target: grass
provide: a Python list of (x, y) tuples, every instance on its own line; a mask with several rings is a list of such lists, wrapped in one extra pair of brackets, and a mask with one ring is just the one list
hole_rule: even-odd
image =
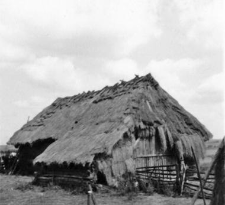
[[(58, 187), (52, 187), (54, 186), (46, 187), (41, 187), (32, 185), (33, 178), (31, 177), (18, 176), (0, 175), (0, 205), (87, 205), (87, 195), (83, 194), (76, 195), (71, 192), (66, 191)], [(191, 198), (174, 198), (156, 194), (151, 195), (139, 193), (132, 197), (126, 195), (124, 196), (119, 196), (116, 192), (112, 192), (104, 193), (100, 192), (94, 194), (98, 205), (140, 205), (138, 204), (147, 205), (173, 205), (177, 204), (182, 205), (186, 205), (190, 204)], [(196, 205), (202, 204), (202, 200), (198, 200)]]

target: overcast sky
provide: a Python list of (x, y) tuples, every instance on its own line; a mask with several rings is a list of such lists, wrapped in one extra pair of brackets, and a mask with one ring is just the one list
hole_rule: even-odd
[(222, 38), (223, 28), (222, 0), (138, 0), (134, 1), (130, 0), (75, 0), (53, 0), (21, 1), (0, 0), (0, 144), (5, 144), (13, 134), (27, 121), (28, 117), (32, 118), (57, 98), (74, 95), (84, 91), (100, 89), (107, 85), (112, 85), (121, 80), (130, 80), (135, 74), (144, 75), (150, 72), (165, 90), (178, 100), (181, 105), (199, 119), (213, 134), (215, 138), (221, 138), (224, 134), (224, 108), (223, 42)]

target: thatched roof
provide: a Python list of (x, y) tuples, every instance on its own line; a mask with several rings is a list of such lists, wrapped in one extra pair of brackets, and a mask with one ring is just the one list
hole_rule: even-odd
[(80, 162), (91, 161), (96, 153), (110, 153), (113, 146), (128, 130), (134, 130), (135, 127), (141, 127), (155, 123), (159, 124), (166, 124), (169, 129), (172, 136), (178, 139), (184, 135), (207, 140), (213, 136), (199, 121), (188, 112), (174, 99), (165, 91), (161, 88), (156, 80), (149, 74), (142, 77), (137, 77), (127, 82), (118, 83), (110, 87), (106, 86), (102, 90), (85, 92), (71, 97), (59, 98), (35, 117), (35, 118), (26, 124), (12, 136), (9, 143), (14, 145), (19, 144), (32, 143), (36, 141), (51, 138), (57, 140), (49, 146), (43, 153), (36, 158), (36, 161), (43, 161), (47, 163), (55, 162), (72, 161)]

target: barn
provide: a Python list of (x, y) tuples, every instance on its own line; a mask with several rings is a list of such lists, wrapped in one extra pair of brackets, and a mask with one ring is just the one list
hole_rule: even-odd
[(13, 135), (8, 143), (14, 145), (19, 148), (18, 155), (20, 159), (15, 170), (22, 172), (23, 170), (30, 173), (39, 168), (48, 172), (73, 173), (82, 176), (93, 164), (98, 180), (104, 180), (108, 185), (112, 185), (121, 177), (128, 172), (134, 173), (137, 168), (145, 166), (152, 166), (167, 165), (178, 163), (183, 159), (187, 164), (193, 162), (191, 147), (193, 148), (198, 158), (204, 156), (204, 142), (212, 137), (212, 134), (193, 116), (188, 112), (171, 96), (161, 87), (151, 74), (141, 77), (137, 76), (133, 79), (127, 82), (123, 81), (112, 86), (107, 86), (100, 90), (84, 92), (74, 96), (56, 99), (53, 103), (42, 111)]

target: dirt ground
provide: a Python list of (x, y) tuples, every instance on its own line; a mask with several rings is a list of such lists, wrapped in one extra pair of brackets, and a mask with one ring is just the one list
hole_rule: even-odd
[[(45, 188), (37, 186), (30, 185), (31, 180), (32, 182), (32, 177), (2, 175), (1, 175), (0, 176), (0, 205), (49, 205), (87, 205), (87, 195), (83, 194), (76, 195), (68, 191), (66, 191), (58, 187), (49, 187)], [(111, 193), (95, 193), (95, 197), (98, 205), (147, 205), (189, 205), (191, 201), (191, 198), (180, 198), (166, 197), (161, 195), (155, 194), (151, 196), (145, 195), (141, 193), (135, 196), (120, 196), (117, 194), (109, 192)], [(196, 205), (203, 204), (202, 200), (197, 200)], [(206, 202), (209, 204), (209, 201)]]

